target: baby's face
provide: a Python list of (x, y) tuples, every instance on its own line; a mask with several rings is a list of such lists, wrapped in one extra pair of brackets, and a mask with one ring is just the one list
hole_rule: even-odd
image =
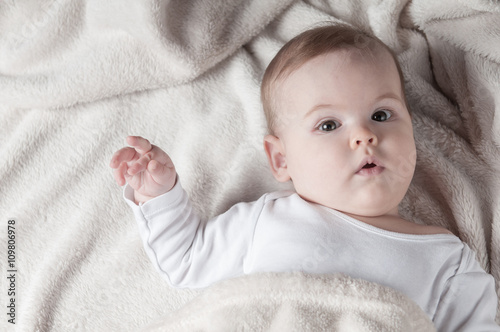
[(405, 105), (397, 69), (390, 55), (384, 49), (372, 54), (361, 55), (355, 51), (341, 51), (320, 56), (309, 61), (284, 80), (278, 89), (280, 98), (277, 118), (276, 137), (267, 136), (265, 146), (270, 160), (275, 177), (282, 182), (291, 179), (298, 194), (307, 200), (350, 214), (364, 216), (398, 215), (397, 207), (407, 190), (413, 176), (416, 160), (416, 151), (410, 115)]

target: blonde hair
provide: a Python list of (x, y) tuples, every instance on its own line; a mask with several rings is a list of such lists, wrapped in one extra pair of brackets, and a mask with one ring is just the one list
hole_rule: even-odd
[(407, 106), (404, 90), (404, 77), (398, 61), (393, 51), (378, 38), (365, 32), (344, 24), (337, 24), (318, 27), (305, 31), (292, 39), (284, 45), (269, 64), (264, 74), (261, 86), (261, 99), (267, 121), (269, 134), (273, 134), (275, 129), (276, 121), (277, 97), (276, 99), (277, 84), (288, 76), (308, 61), (318, 56), (335, 51), (356, 49), (360, 50), (365, 49), (373, 51), (381, 47), (389, 52), (395, 63), (400, 77), (403, 98)]

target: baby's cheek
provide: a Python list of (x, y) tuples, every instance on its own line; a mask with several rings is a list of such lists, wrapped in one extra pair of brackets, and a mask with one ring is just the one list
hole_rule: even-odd
[(399, 155), (396, 170), (396, 174), (397, 172), (398, 176), (404, 179), (411, 179), (413, 176), (415, 170), (416, 152), (408, 152), (407, 154)]

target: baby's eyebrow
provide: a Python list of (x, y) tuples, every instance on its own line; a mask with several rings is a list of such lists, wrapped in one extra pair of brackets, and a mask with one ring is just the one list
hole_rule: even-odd
[(328, 108), (333, 109), (337, 109), (340, 107), (335, 107), (335, 105), (331, 104), (318, 104), (313, 107), (305, 114), (304, 118), (306, 118), (315, 112), (320, 110), (323, 109)]
[(401, 103), (402, 102), (403, 102), (402, 98), (396, 94), (393, 93), (393, 92), (389, 92), (381, 95), (375, 99), (375, 102), (378, 102), (385, 99), (392, 99), (397, 101)]

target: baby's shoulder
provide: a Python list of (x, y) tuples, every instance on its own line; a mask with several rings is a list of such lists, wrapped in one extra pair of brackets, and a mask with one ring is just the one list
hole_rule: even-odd
[(268, 192), (261, 195), (258, 199), (251, 201), (242, 201), (232, 205), (228, 211), (235, 213), (235, 211), (247, 211), (244, 213), (248, 213), (248, 210), (252, 210), (259, 215), (261, 210), (267, 206), (272, 205), (276, 202), (282, 202), (286, 201), (291, 196), (295, 194), (295, 192), (288, 190), (284, 190), (280, 191)]
[(280, 199), (284, 199), (296, 194), (297, 193), (291, 190), (279, 190), (281, 191), (276, 191), (267, 193), (264, 195), (265, 199), (266, 202), (280, 200)]

